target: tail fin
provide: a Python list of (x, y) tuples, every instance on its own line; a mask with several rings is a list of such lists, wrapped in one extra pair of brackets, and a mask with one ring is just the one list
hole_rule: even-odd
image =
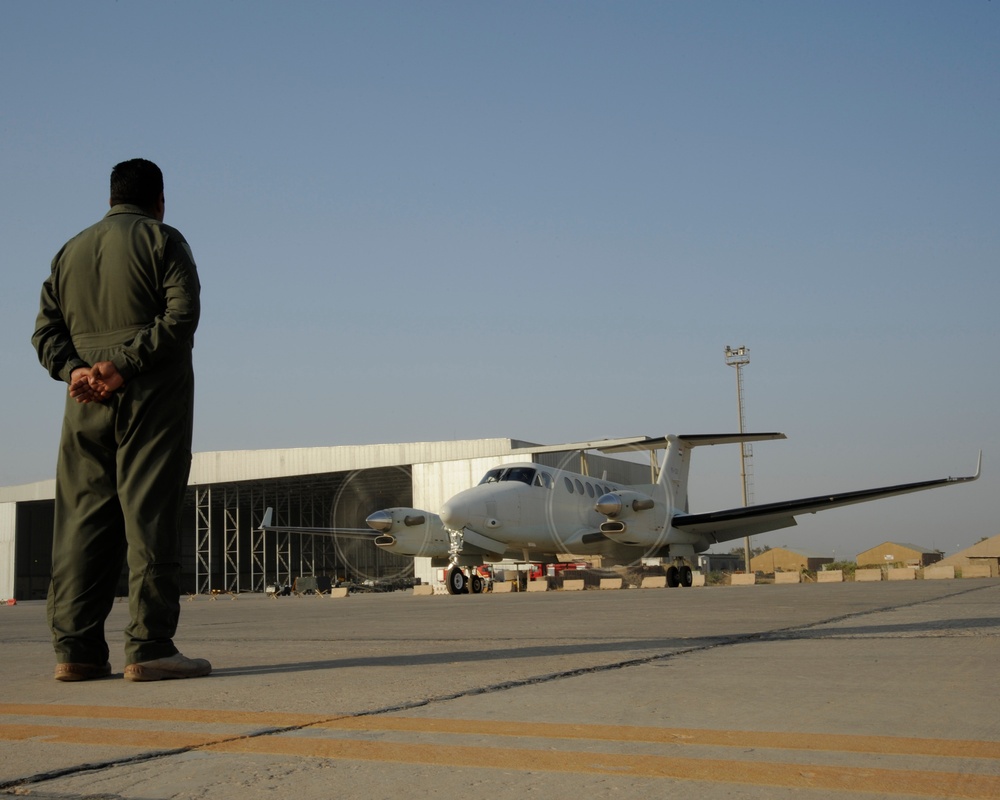
[(690, 463), (690, 452), (692, 447), (747, 442), (787, 438), (783, 433), (770, 432), (766, 433), (676, 435), (666, 436), (667, 447), (661, 463), (658, 479), (659, 484), (665, 486), (669, 501), (673, 508), (688, 510), (687, 492)]
[(272, 527), (273, 513), (273, 507), (267, 507), (263, 518), (258, 530), (264, 530), (268, 529)]

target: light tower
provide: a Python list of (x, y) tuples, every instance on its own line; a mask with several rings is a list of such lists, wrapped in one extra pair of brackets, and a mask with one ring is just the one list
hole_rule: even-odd
[[(750, 363), (749, 348), (744, 346), (733, 348), (727, 345), (725, 349), (725, 356), (726, 364), (735, 368), (737, 379), (737, 391), (739, 422), (739, 431), (742, 435), (745, 431), (745, 415), (743, 397), (743, 385), (742, 368)], [(743, 505), (748, 506), (752, 504), (752, 448), (750, 442), (742, 442), (740, 450), (740, 468)], [(751, 555), (750, 537), (746, 536), (744, 542), (745, 569), (749, 574)]]

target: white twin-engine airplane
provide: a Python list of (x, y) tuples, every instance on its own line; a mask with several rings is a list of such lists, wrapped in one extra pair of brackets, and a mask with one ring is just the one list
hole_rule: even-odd
[(674, 435), (588, 442), (533, 449), (546, 452), (598, 450), (607, 453), (666, 449), (652, 484), (626, 485), (536, 463), (504, 464), (488, 471), (478, 485), (460, 492), (446, 501), (437, 514), (418, 509), (398, 507), (375, 511), (365, 519), (370, 530), (272, 526), (272, 509), (268, 509), (260, 529), (369, 538), (377, 546), (401, 555), (429, 557), (448, 566), (447, 587), (452, 594), (483, 591), (483, 582), (473, 570), (470, 578), (462, 568), (501, 560), (552, 563), (558, 554), (599, 555), (616, 564), (638, 563), (642, 558), (656, 557), (668, 561), (667, 580), (669, 586), (691, 586), (691, 561), (711, 545), (796, 525), (796, 515), (974, 480), (980, 477), (982, 453), (975, 474), (700, 513), (689, 513), (687, 491), (691, 452), (697, 446), (785, 439), (782, 433), (737, 434)]

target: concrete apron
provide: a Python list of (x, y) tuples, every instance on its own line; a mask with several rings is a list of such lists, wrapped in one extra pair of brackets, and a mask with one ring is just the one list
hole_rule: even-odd
[[(1000, 704), (993, 689), (1000, 650), (1000, 580), (985, 580), (532, 593), (472, 596), (352, 595), (347, 598), (242, 596), (184, 603), (178, 644), (186, 654), (212, 659), (216, 671), (208, 678), (137, 685), (122, 680), (119, 654), (112, 679), (72, 684), (54, 682), (43, 604), (31, 602), (0, 610), (5, 679), (0, 697), (0, 791), (41, 797), (212, 798), (241, 800), (277, 790), (308, 799), (341, 794), (427, 797), (472, 789), (505, 799), (540, 790), (553, 797), (621, 796), (682, 791), (703, 798), (742, 797), (1000, 797)], [(117, 635), (124, 623), (124, 604), (116, 606), (107, 628)]]

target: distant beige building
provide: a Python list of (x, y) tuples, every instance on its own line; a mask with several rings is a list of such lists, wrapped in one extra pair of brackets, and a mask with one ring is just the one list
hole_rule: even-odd
[(831, 563), (835, 560), (831, 557), (804, 551), (793, 550), (783, 547), (777, 547), (766, 551), (751, 559), (751, 571), (771, 574), (778, 572), (800, 572), (804, 570), (814, 571), (822, 569), (822, 565)]
[(858, 567), (871, 566), (890, 566), (897, 565), (913, 567), (921, 567), (936, 563), (941, 560), (943, 554), (939, 551), (925, 548), (912, 544), (889, 542), (885, 542), (857, 555), (857, 563)]
[(983, 566), (989, 570), (989, 574), (994, 577), (1000, 576), (1000, 534), (987, 538), (956, 554), (943, 559), (940, 564), (946, 566), (953, 566), (967, 571), (969, 567)]

